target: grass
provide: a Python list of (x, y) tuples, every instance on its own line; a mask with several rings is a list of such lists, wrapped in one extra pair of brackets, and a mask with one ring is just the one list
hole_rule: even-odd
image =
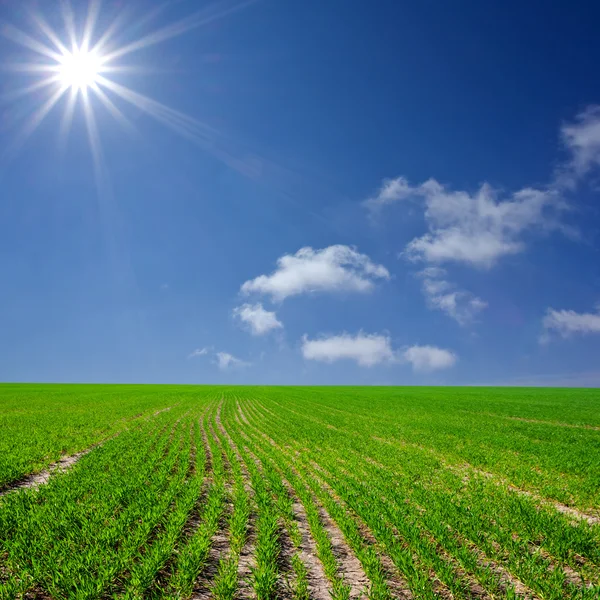
[[(350, 388), (32, 385), (0, 384), (0, 599), (48, 596), (54, 599), (131, 598), (188, 598), (203, 588), (218, 600), (291, 598), (307, 600), (322, 592), (336, 600), (346, 600), (362, 591), (373, 600), (395, 598), (399, 589), (410, 589), (414, 598), (521, 598), (598, 600), (600, 596), (600, 390), (492, 388)], [(53, 472), (47, 484), (29, 489), (11, 489), (25, 477), (46, 468), (58, 459), (91, 448), (67, 472)], [(306, 562), (308, 548), (301, 532), (297, 505), (301, 507), (316, 556)], [(214, 550), (214, 540), (219, 531), (226, 536), (226, 549)], [(363, 573), (350, 571), (347, 556), (356, 558)]]

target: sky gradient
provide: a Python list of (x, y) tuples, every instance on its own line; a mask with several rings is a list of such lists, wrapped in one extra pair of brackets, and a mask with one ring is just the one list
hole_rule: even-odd
[(87, 35), (107, 67), (88, 91), (69, 88), (44, 115), (41, 110), (66, 79), (36, 87), (58, 62), (39, 48), (69, 47), (69, 21), (59, 1), (0, 4), (0, 381), (318, 384), (600, 385), (600, 82), (595, 74), (600, 52), (596, 29), (600, 8), (593, 3), (505, 2), (494, 7), (472, 1), (405, 3), (259, 1), (90, 3), (95, 27), (88, 27), (88, 3), (73, 2), (72, 22), (78, 43)]

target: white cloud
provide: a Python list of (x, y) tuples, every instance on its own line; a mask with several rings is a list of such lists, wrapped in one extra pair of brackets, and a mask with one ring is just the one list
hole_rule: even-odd
[(422, 346), (414, 345), (403, 352), (403, 358), (412, 365), (413, 370), (425, 372), (452, 367), (458, 360), (456, 355), (451, 351), (428, 345)]
[(383, 206), (408, 198), (414, 194), (413, 190), (406, 178), (401, 176), (394, 179), (384, 179), (380, 188), (376, 196), (370, 198), (364, 201), (364, 205), (373, 210), (377, 210)]
[(229, 353), (225, 352), (216, 352), (217, 364), (220, 369), (225, 370), (232, 367), (239, 367), (250, 366), (250, 363), (237, 358)]
[(443, 278), (446, 274), (446, 270), (442, 268), (430, 266), (422, 270), (419, 274), (423, 277), (430, 278), (430, 279)]
[(335, 245), (319, 250), (308, 247), (298, 250), (295, 255), (284, 255), (277, 260), (277, 269), (269, 275), (262, 275), (252, 280), (246, 281), (241, 288), (241, 292), (247, 295), (254, 292), (269, 295), (276, 301), (281, 301), (290, 296), (318, 291), (327, 292), (349, 291), (356, 292), (369, 292), (374, 286), (375, 281), (390, 279), (390, 274), (386, 268), (371, 261), (369, 257), (348, 246), (342, 245)]
[(275, 312), (268, 311), (264, 309), (261, 303), (253, 304), (247, 304), (234, 308), (233, 315), (238, 318), (242, 322), (248, 326), (252, 334), (258, 336), (263, 335), (274, 329), (283, 328), (283, 324), (278, 320)]
[(576, 180), (584, 176), (595, 166), (600, 166), (600, 106), (596, 105), (589, 107), (577, 116), (574, 122), (565, 124), (561, 129), (561, 134), (563, 142), (570, 153), (571, 159), (569, 163), (558, 178), (558, 183), (568, 187), (574, 185)]
[(578, 238), (577, 230), (560, 222), (559, 216), (568, 206), (561, 197), (562, 192), (575, 187), (578, 182), (592, 171), (600, 167), (600, 105), (590, 105), (571, 121), (563, 124), (560, 130), (561, 141), (569, 156), (558, 169), (551, 181), (540, 189), (528, 187), (503, 197), (488, 184), (483, 184), (477, 192), (450, 191), (434, 179), (412, 187), (404, 176), (384, 180), (376, 195), (364, 201), (364, 205), (374, 212), (396, 202), (417, 199), (423, 201), (428, 231), (408, 244), (405, 253), (409, 258), (434, 263), (450, 261), (466, 263), (477, 267), (490, 268), (502, 257), (523, 251), (525, 247), (524, 233), (534, 228), (559, 229), (567, 236)]
[(431, 307), (442, 311), (455, 320), (461, 325), (465, 325), (472, 322), (477, 314), (487, 307), (486, 302), (477, 297), (471, 297), (469, 292), (463, 291), (455, 291), (445, 294), (431, 296), (428, 300)]
[(389, 337), (383, 335), (359, 333), (355, 336), (346, 333), (314, 340), (309, 340), (306, 335), (302, 339), (302, 353), (305, 359), (320, 361), (329, 363), (344, 359), (356, 361), (361, 366), (370, 367), (378, 364), (395, 362), (397, 359), (391, 347), (391, 342)]
[(457, 289), (455, 285), (443, 278), (446, 274), (445, 270), (437, 267), (429, 267), (417, 274), (422, 278), (422, 290), (426, 298), (428, 306), (433, 309), (442, 311), (462, 325), (466, 325), (473, 322), (477, 314), (487, 307), (487, 302), (465, 290)]
[[(513, 193), (503, 200), (499, 199), (499, 193), (487, 184), (483, 184), (475, 194), (464, 191), (450, 191), (434, 179), (430, 179), (422, 184), (411, 188), (404, 178), (400, 178), (402, 191), (384, 201), (377, 201), (374, 205), (388, 204), (400, 199), (412, 198), (422, 200), (425, 207), (425, 218), (429, 231), (421, 237), (417, 237), (407, 245), (405, 254), (409, 259), (431, 263), (460, 262), (482, 268), (490, 268), (503, 256), (521, 252), (525, 246), (522, 237), (525, 231), (535, 228), (551, 228), (557, 226), (550, 217), (552, 212), (563, 208), (564, 204), (556, 191), (525, 188)], [(370, 199), (365, 203), (372, 208), (374, 201)]]
[(224, 370), (228, 368), (237, 366), (241, 367), (246, 366), (250, 366), (250, 363), (237, 358), (229, 353), (225, 352), (217, 352), (213, 354), (213, 349), (208, 347), (204, 347), (196, 349), (188, 355), (188, 359), (201, 356), (205, 356), (209, 354), (213, 355), (217, 358), (213, 362), (218, 365), (219, 368)]
[(302, 339), (302, 353), (305, 359), (330, 363), (340, 360), (354, 360), (361, 366), (369, 367), (379, 364), (399, 363), (403, 362), (410, 363), (415, 371), (421, 371), (425, 372), (452, 367), (459, 358), (451, 351), (433, 346), (423, 346), (415, 345), (408, 348), (400, 354), (392, 349), (390, 337), (379, 334), (366, 334), (361, 331), (355, 336), (345, 333), (313, 340), (309, 340), (305, 334)]
[(600, 333), (600, 308), (599, 306), (596, 313), (578, 313), (572, 310), (556, 310), (549, 307), (543, 320), (543, 325), (546, 332), (541, 339), (542, 343), (548, 341), (548, 332), (555, 331), (563, 337), (568, 337), (574, 334)]

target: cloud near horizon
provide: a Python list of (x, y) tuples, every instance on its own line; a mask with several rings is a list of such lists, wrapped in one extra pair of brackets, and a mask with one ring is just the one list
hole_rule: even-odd
[(278, 320), (275, 312), (264, 310), (262, 303), (251, 304), (247, 303), (233, 309), (233, 316), (238, 319), (249, 328), (252, 335), (259, 336), (263, 335), (274, 329), (279, 329), (283, 328), (283, 324)]
[(243, 367), (250, 366), (251, 363), (240, 359), (227, 352), (217, 352), (216, 357), (217, 361), (216, 362), (218, 366), (221, 370), (225, 370), (234, 367)]
[(415, 371), (427, 372), (451, 367), (456, 363), (457, 357), (453, 352), (433, 346), (422, 346), (414, 345), (401, 352), (393, 350), (389, 336), (378, 334), (367, 334), (361, 331), (356, 336), (346, 333), (310, 340), (305, 334), (302, 339), (302, 354), (305, 359), (331, 363), (340, 360), (353, 360), (361, 367), (372, 367), (376, 365), (410, 363)]
[(566, 338), (576, 334), (583, 334), (600, 333), (600, 306), (598, 306), (596, 313), (578, 313), (572, 310), (557, 310), (550, 308), (547, 309), (546, 314), (543, 320), (543, 326), (545, 331), (540, 341), (545, 342), (549, 341), (549, 336), (550, 332), (557, 332), (561, 337)]
[(455, 353), (448, 350), (428, 345), (423, 346), (415, 345), (406, 349), (402, 355), (404, 359), (412, 365), (414, 371), (427, 372), (449, 368), (455, 365), (458, 359)]
[(293, 255), (284, 255), (277, 260), (277, 268), (269, 275), (261, 275), (244, 283), (241, 287), (242, 294), (247, 295), (254, 293), (270, 296), (272, 300), (278, 302), (295, 295), (317, 292), (356, 292), (363, 293), (371, 291), (377, 281), (390, 279), (390, 273), (384, 266), (374, 263), (367, 255), (359, 253), (356, 249), (345, 245), (333, 245), (317, 251), (310, 247), (301, 248)]
[(343, 359), (355, 360), (359, 366), (370, 367), (378, 364), (396, 362), (396, 357), (391, 347), (391, 341), (389, 337), (383, 335), (359, 333), (355, 336), (345, 333), (338, 335), (311, 340), (305, 334), (302, 339), (302, 354), (305, 359), (331, 363)]

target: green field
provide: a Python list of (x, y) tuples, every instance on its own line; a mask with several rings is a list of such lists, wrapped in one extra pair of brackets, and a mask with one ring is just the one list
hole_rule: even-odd
[(483, 598), (600, 599), (600, 390), (505, 388), (212, 387), (182, 386), (32, 385), (0, 384), (0, 598), (211, 598), (384, 599)]

